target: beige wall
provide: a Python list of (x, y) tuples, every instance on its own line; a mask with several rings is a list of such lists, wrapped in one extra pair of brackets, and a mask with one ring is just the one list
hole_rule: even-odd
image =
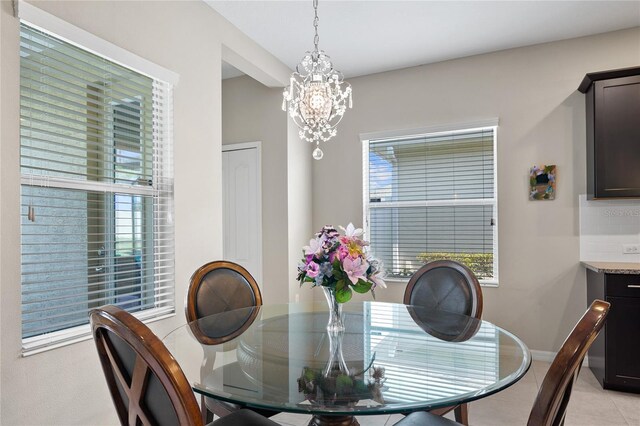
[[(262, 141), (262, 186), (263, 278), (262, 289), (265, 303), (284, 303), (295, 300), (300, 289), (295, 280), (297, 262), (301, 256), (301, 247), (308, 243), (311, 233), (311, 158), (308, 144), (301, 142), (293, 125), (281, 109), (282, 88), (268, 88), (252, 78), (244, 76), (225, 80), (222, 84), (222, 144), (229, 144), (256, 141)], [(307, 292), (300, 292), (298, 299), (302, 300), (311, 296)]]
[(271, 89), (247, 76), (243, 76), (222, 81), (222, 144), (229, 144), (256, 141), (262, 142), (262, 201), (263, 281), (261, 285), (264, 303), (288, 303), (288, 291), (287, 282), (282, 273), (287, 267), (287, 231), (288, 222), (287, 199), (287, 172), (286, 168), (287, 150), (287, 127), (286, 118), (280, 109), (281, 95), (279, 89)]
[[(297, 281), (297, 267), (302, 257), (302, 247), (309, 244), (310, 239), (315, 231), (312, 229), (313, 205), (312, 182), (313, 159), (311, 155), (314, 145), (300, 139), (297, 127), (284, 111), (279, 111), (287, 117), (288, 151), (287, 163), (288, 203), (289, 228), (288, 267), (288, 278), (290, 301), (308, 301), (316, 298), (322, 298), (319, 288), (311, 291), (308, 284), (301, 287)], [(283, 90), (279, 89), (280, 101)]]
[[(485, 303), (484, 318), (515, 332), (534, 350), (555, 351), (586, 306), (585, 274), (579, 263), (578, 194), (585, 192), (585, 97), (576, 90), (585, 73), (640, 65), (640, 28), (510, 50), (395, 71), (350, 79), (354, 93), (354, 108), (346, 113), (335, 138), (322, 147), (325, 153), (322, 161), (314, 162), (313, 179), (313, 227), (318, 229), (325, 224), (343, 225), (351, 221), (362, 226), (362, 149), (358, 134), (385, 130), (406, 129), (473, 121), (496, 117), (500, 119), (498, 130), (499, 262), (500, 288), (484, 288)], [(533, 164), (557, 164), (558, 170), (557, 199), (549, 202), (530, 202), (527, 196), (528, 170)], [(402, 301), (403, 283), (389, 283), (389, 289), (377, 291), (378, 299), (386, 301)]]
[[(160, 337), (184, 322), (183, 311), (184, 296), (191, 273), (204, 262), (222, 257), (221, 162), (221, 85), (220, 74), (222, 45), (251, 62), (273, 81), (286, 81), (290, 70), (201, 2), (167, 1), (158, 2), (75, 1), (35, 3), (38, 7), (127, 50), (180, 74), (180, 80), (174, 91), (176, 277), (176, 317), (151, 324), (153, 329)], [(20, 357), (21, 337), (20, 320), (19, 149), (19, 41), (18, 20), (12, 16), (11, 3), (3, 0), (0, 4), (0, 113), (0, 236), (0, 290), (1, 424), (12, 425), (26, 424), (77, 425), (118, 424), (99, 365), (93, 342), (87, 341), (25, 358)]]

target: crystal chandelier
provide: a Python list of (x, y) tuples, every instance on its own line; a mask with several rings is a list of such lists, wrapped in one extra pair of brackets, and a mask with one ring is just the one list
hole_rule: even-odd
[(299, 129), (299, 137), (317, 145), (313, 153), (313, 159), (320, 160), (323, 156), (323, 152), (319, 147), (320, 141), (327, 141), (336, 135), (336, 127), (341, 120), (347, 107), (352, 108), (352, 92), (350, 84), (344, 81), (341, 73), (333, 68), (330, 58), (323, 51), (318, 48), (319, 39), (318, 32), (318, 0), (312, 0), (315, 14), (314, 21), (315, 34), (314, 41), (314, 50), (306, 53), (304, 57), (296, 67), (296, 71), (291, 75), (289, 87), (284, 88), (282, 110), (287, 111)]

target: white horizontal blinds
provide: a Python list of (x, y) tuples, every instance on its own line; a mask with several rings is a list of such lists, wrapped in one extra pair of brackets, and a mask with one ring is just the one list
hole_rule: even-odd
[(21, 98), (22, 141), (21, 160), (22, 170), (51, 176), (92, 181), (126, 183), (151, 180), (153, 137), (153, 112), (152, 108), (153, 80), (46, 34), (22, 25), (21, 30)]
[(372, 247), (376, 255), (382, 259), (389, 274), (398, 277), (410, 276), (425, 262), (441, 259), (453, 259), (467, 264), (480, 278), (491, 279), (494, 275), (495, 196), (494, 127), (473, 130), (432, 134), (412, 138), (375, 140), (369, 142), (369, 230)]
[[(145, 312), (146, 318), (166, 314), (174, 310), (173, 174), (171, 136), (171, 86), (116, 64), (43, 32), (21, 24), (21, 97), (22, 245), (22, 336), (28, 343), (42, 335), (54, 336), (61, 331), (88, 323), (88, 310), (107, 304), (115, 304), (131, 312)], [(46, 341), (43, 346), (61, 341), (54, 338)]]
[(385, 390), (383, 394), (387, 402), (401, 401), (417, 403), (430, 400), (453, 398), (465, 393), (472, 394), (494, 384), (500, 377), (500, 361), (498, 348), (499, 338), (494, 325), (484, 323), (473, 337), (466, 341), (455, 343), (444, 341), (425, 333), (407, 313), (396, 315), (383, 305), (373, 304), (367, 308), (370, 321), (369, 337), (365, 343), (365, 359), (371, 359), (375, 356), (374, 366), (385, 368)]

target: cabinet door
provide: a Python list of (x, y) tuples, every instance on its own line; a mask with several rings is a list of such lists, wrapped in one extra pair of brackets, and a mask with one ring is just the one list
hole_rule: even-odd
[(595, 197), (640, 197), (640, 142), (640, 119), (640, 75), (621, 78), (598, 81), (594, 83), (595, 97), (594, 113), (595, 149)]
[(606, 380), (608, 384), (613, 384), (625, 387), (640, 387), (640, 298), (620, 297), (606, 297), (611, 304), (611, 309), (605, 324), (606, 330)]

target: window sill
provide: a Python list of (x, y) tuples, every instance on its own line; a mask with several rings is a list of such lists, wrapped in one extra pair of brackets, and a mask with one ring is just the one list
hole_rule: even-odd
[[(25, 357), (55, 349), (91, 339), (92, 335), (91, 331), (90, 324), (86, 324), (68, 329), (27, 338), (22, 340), (22, 347), (21, 356)], [(158, 309), (151, 309), (134, 314), (135, 316), (146, 324), (175, 316), (175, 308), (172, 306), (170, 310), (166, 308)]]
[[(481, 286), (484, 287), (491, 287), (495, 288), (499, 287), (499, 281), (497, 280), (479, 280)], [(407, 284), (410, 278), (409, 277), (407, 278), (386, 278), (385, 281), (387, 283), (394, 283), (394, 285), (399, 284)]]

